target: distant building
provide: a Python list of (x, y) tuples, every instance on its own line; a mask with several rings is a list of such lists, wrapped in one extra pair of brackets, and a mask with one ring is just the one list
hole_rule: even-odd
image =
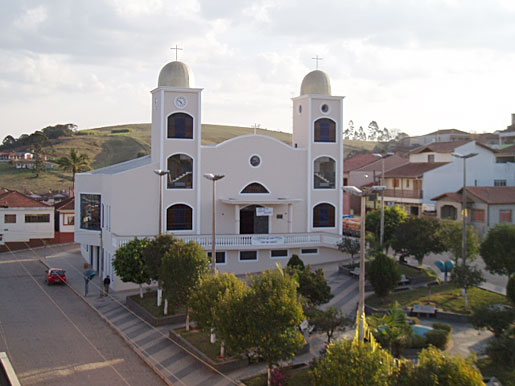
[[(515, 217), (513, 216), (515, 211), (515, 186), (487, 186), (467, 186), (467, 208), (470, 212), (467, 218), (470, 224), (477, 228), (482, 236), (486, 234), (490, 228), (500, 223), (504, 223), (515, 224)], [(447, 192), (431, 199), (436, 201), (437, 217), (443, 219), (462, 221), (462, 194), (463, 188), (456, 192)]]
[(469, 140), (473, 139), (471, 134), (460, 130), (454, 129), (444, 129), (420, 136), (410, 137), (405, 138), (400, 142), (405, 145), (426, 145), (435, 142), (449, 142)]
[(388, 188), (385, 192), (385, 203), (389, 205), (400, 205), (404, 207), (413, 215), (419, 215), (425, 212), (435, 212), (436, 208), (432, 198), (449, 191), (456, 191), (463, 186), (463, 161), (452, 156), (452, 152), (466, 154), (474, 152), (479, 154), (467, 160), (467, 183), (476, 186), (515, 186), (515, 163), (497, 163), (497, 151), (474, 141), (457, 141), (444, 143), (434, 143), (415, 149), (409, 156), (409, 163), (385, 172), (385, 184)]
[(499, 146), (501, 146), (505, 144), (514, 144), (515, 142), (515, 114), (512, 114), (512, 121), (511, 125), (508, 126), (506, 130), (502, 131), (498, 131), (494, 133), (499, 135)]
[(55, 211), (55, 237), (56, 241), (60, 243), (65, 242), (74, 242), (75, 216), (75, 202), (74, 197), (71, 197), (54, 205)]
[(19, 249), (20, 245), (30, 245), (31, 242), (41, 245), (43, 240), (54, 240), (54, 208), (46, 204), (42, 203), (16, 191), (8, 190), (3, 189), (0, 193), (0, 250), (7, 251), (9, 244), (14, 249)]
[(7, 161), (31, 160), (33, 159), (33, 155), (32, 153), (24, 152), (0, 152), (0, 161), (6, 162)]

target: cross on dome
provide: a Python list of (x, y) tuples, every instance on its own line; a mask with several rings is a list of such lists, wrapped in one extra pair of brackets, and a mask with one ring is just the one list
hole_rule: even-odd
[(316, 60), (316, 70), (318, 70), (318, 65), (320, 60), (323, 60), (323, 58), (319, 58), (317, 54), (316, 57), (315, 57), (311, 59)]
[(176, 46), (169, 49), (177, 51), (175, 53), (176, 59), (175, 59), (177, 62), (178, 58), (178, 52), (179, 50), (183, 50), (181, 47), (180, 49), (176, 43)]

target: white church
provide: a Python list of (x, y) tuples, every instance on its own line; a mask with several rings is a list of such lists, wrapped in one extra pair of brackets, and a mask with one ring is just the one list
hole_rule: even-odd
[(215, 145), (202, 145), (201, 117), (202, 89), (191, 87), (192, 73), (187, 65), (176, 60), (164, 66), (159, 75), (157, 88), (152, 91), (151, 155), (76, 175), (75, 241), (80, 244), (83, 257), (96, 270), (112, 277), (115, 289), (127, 288), (113, 273), (112, 262), (117, 249), (133, 238), (155, 237), (159, 232), (170, 233), (187, 241), (194, 240), (211, 252), (213, 200), (213, 182), (203, 176), (209, 173), (225, 176), (216, 182), (216, 264), (219, 271), (240, 274), (275, 268), (276, 262), (285, 265), (292, 254), (298, 254), (307, 265), (335, 261), (343, 258), (336, 245), (341, 238), (342, 230), (343, 139), (342, 134), (343, 111), (342, 107), (343, 97), (331, 95), (330, 81), (327, 74), (319, 70), (311, 71), (302, 81), (300, 96), (293, 98), (293, 133), (291, 146), (266, 135), (242, 135)]

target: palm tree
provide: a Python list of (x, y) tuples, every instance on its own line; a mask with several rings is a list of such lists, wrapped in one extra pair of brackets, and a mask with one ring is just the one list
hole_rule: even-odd
[(69, 156), (59, 157), (55, 161), (62, 170), (72, 172), (73, 185), (72, 186), (74, 191), (74, 187), (75, 175), (76, 173), (86, 171), (92, 169), (89, 165), (89, 158), (87, 154), (79, 154), (77, 150), (72, 148), (70, 152)]
[(398, 302), (395, 302), (389, 312), (381, 317), (377, 316), (371, 316), (368, 320), (369, 324), (373, 329), (374, 336), (381, 344), (386, 345), (390, 352), (396, 357), (400, 357), (403, 348), (409, 343), (413, 330), (409, 324), (405, 314)]

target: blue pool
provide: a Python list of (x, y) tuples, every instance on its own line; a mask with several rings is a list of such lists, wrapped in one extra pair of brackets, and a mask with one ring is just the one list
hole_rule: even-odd
[(426, 336), (425, 335), (428, 331), (433, 330), (431, 329), (433, 328), (420, 325), (413, 325), (412, 328), (415, 334), (422, 336)]

